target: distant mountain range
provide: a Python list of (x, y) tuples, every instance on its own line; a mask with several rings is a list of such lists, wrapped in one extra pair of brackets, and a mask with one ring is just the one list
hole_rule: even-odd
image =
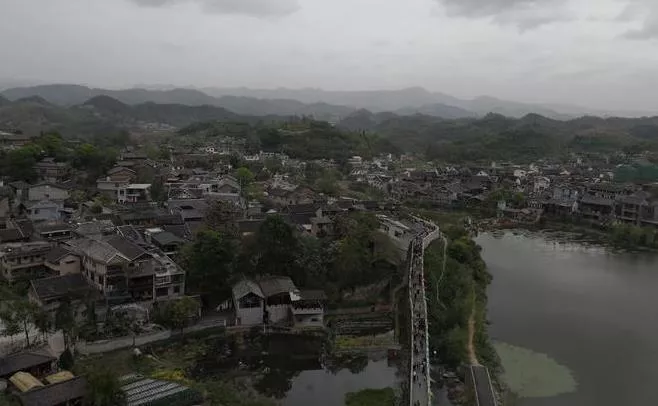
[(555, 119), (562, 120), (588, 115), (600, 116), (637, 117), (657, 115), (658, 111), (625, 111), (592, 109), (574, 105), (545, 103), (541, 104), (510, 101), (488, 96), (483, 96), (472, 99), (462, 99), (439, 92), (432, 92), (420, 87), (415, 87), (397, 90), (355, 91), (328, 91), (314, 88), (294, 89), (283, 88), (271, 89), (251, 89), (250, 88), (202, 88), (201, 90), (212, 96), (234, 95), (248, 97), (293, 99), (305, 103), (311, 103), (321, 101), (332, 104), (348, 106), (357, 109), (366, 109), (376, 113), (388, 111), (400, 114), (422, 113), (440, 116), (445, 113), (447, 118), (457, 118), (450, 113), (457, 111), (466, 116), (484, 116), (489, 113), (495, 113), (511, 117), (519, 118), (532, 113)]
[(194, 106), (179, 104), (169, 104), (148, 102), (130, 105), (108, 96), (100, 95), (91, 98), (78, 105), (66, 106), (52, 103), (41, 96), (29, 96), (10, 101), (0, 96), (0, 128), (20, 130), (28, 134), (36, 135), (43, 131), (56, 130), (67, 136), (84, 137), (118, 132), (127, 129), (139, 128), (143, 123), (155, 123), (166, 124), (176, 127), (183, 127), (194, 123), (212, 121), (231, 121), (252, 123), (270, 120), (280, 120), (286, 118), (281, 116), (256, 116), (240, 115), (223, 108), (209, 105)]
[(54, 84), (25, 87), (15, 87), (0, 92), (5, 99), (16, 100), (37, 95), (50, 103), (63, 106), (79, 105), (96, 96), (108, 96), (129, 105), (151, 102), (161, 104), (178, 104), (192, 106), (206, 105), (224, 108), (237, 114), (254, 116), (273, 115), (287, 116), (296, 115), (312, 116), (320, 120), (336, 122), (361, 109), (365, 109), (375, 113), (390, 112), (400, 115), (424, 114), (447, 119), (482, 117), (489, 113), (495, 113), (510, 117), (520, 118), (531, 113), (539, 114), (552, 119), (565, 120), (585, 115), (634, 117), (654, 115), (650, 112), (601, 111), (576, 106), (549, 104), (533, 104), (508, 101), (486, 96), (467, 100), (417, 87), (397, 90), (359, 91), (327, 91), (319, 89), (291, 89), (205, 88), (200, 89), (157, 87), (113, 90), (66, 84)]

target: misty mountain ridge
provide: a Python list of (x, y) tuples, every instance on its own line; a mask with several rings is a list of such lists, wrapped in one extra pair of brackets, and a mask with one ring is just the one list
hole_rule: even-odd
[[(483, 96), (470, 100), (460, 99), (453, 96), (416, 87), (397, 90), (351, 91), (329, 91), (313, 88), (291, 89), (209, 88), (195, 89), (158, 85), (142, 88), (115, 90), (88, 87), (79, 85), (53, 84), (8, 89), (1, 93), (6, 99), (13, 100), (37, 95), (51, 103), (67, 106), (78, 105), (96, 96), (106, 95), (127, 104), (137, 104), (151, 102), (162, 104), (207, 105), (225, 108), (238, 114), (251, 115), (309, 115), (321, 120), (337, 121), (359, 109), (366, 109), (373, 112), (393, 112), (400, 115), (417, 114), (426, 114), (444, 118), (461, 118), (483, 116), (491, 112), (513, 117), (520, 118), (530, 113), (536, 113), (554, 119), (565, 120), (584, 115), (612, 116), (616, 112), (598, 111), (570, 105), (521, 103)], [(646, 116), (648, 112), (619, 112), (619, 116)]]

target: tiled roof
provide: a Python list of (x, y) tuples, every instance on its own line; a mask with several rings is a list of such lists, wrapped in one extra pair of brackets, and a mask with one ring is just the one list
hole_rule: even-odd
[(144, 249), (122, 236), (116, 235), (109, 237), (104, 241), (113, 247), (125, 257), (132, 261), (147, 253)]
[(161, 246), (171, 244), (177, 243), (180, 244), (187, 242), (174, 234), (165, 230), (164, 232), (157, 233), (151, 236), (151, 239)]
[(289, 277), (279, 276), (271, 276), (269, 277), (265, 277), (258, 280), (258, 285), (260, 286), (262, 293), (267, 297), (283, 293), (286, 293), (298, 291), (297, 288)]
[(52, 362), (57, 359), (43, 349), (42, 351), (36, 350), (31, 350), (29, 351), (22, 351), (8, 355), (0, 359), (0, 376), (4, 376), (11, 375), (16, 372), (24, 370), (50, 362)]
[(97, 261), (107, 264), (118, 264), (129, 260), (128, 258), (119, 252), (116, 248), (104, 241), (86, 238), (68, 240), (65, 244), (72, 247), (75, 251), (92, 258)]
[(265, 297), (260, 287), (254, 282), (250, 280), (244, 280), (240, 281), (233, 285), (232, 292), (234, 298), (239, 299), (243, 297), (249, 293), (253, 293), (259, 297), (263, 298)]
[(32, 280), (31, 284), (35, 292), (40, 299), (44, 299), (60, 297), (72, 293), (84, 292), (90, 289), (90, 286), (81, 274), (70, 274), (54, 277)]
[(54, 247), (47, 253), (45, 258), (47, 262), (54, 263), (56, 263), (61, 259), (67, 255), (71, 254), (71, 251), (61, 246), (58, 246)]

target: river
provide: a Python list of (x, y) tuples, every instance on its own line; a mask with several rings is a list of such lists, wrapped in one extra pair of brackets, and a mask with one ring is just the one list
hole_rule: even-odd
[[(508, 379), (515, 382), (516, 389), (527, 394), (517, 403), (522, 406), (615, 406), (658, 405), (658, 391), (655, 386), (658, 377), (658, 254), (615, 253), (603, 248), (555, 241), (543, 234), (508, 232), (502, 235), (482, 234), (476, 240), (483, 249), (482, 256), (494, 278), (488, 292), (488, 305), (491, 337), (497, 342), (513, 345), (510, 351), (501, 351)], [(532, 391), (533, 385), (545, 388)]]

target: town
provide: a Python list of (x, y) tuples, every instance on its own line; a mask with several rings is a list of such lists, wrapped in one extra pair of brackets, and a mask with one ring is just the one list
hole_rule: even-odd
[[(237, 335), (254, 330), (290, 341), (296, 334), (315, 336), (333, 330), (336, 345), (351, 341), (374, 326), (383, 332), (399, 330), (398, 287), (412, 281), (413, 314), (426, 314), (413, 322), (412, 330), (425, 329), (425, 336), (412, 333), (414, 358), (423, 358), (419, 346), (428, 358), (413, 363), (412, 388), (423, 374), (422, 404), (428, 403), (430, 357), (442, 349), (424, 345), (428, 330), (423, 287), (422, 260), (406, 275), (405, 263), (420, 261), (407, 259), (418, 236), (428, 233), (414, 215), (465, 212), (482, 223), (504, 227), (575, 223), (600, 230), (614, 230), (624, 241), (634, 234), (638, 244), (657, 244), (658, 200), (651, 184), (614, 182), (621, 170), (647, 158), (641, 154), (620, 156), (574, 155), (560, 163), (544, 159), (523, 165), (510, 162), (436, 164), (416, 155), (384, 153), (363, 157), (305, 159), (278, 152), (254, 151), (244, 139), (232, 137), (206, 138), (193, 147), (174, 142), (155, 144), (161, 138), (160, 126), (145, 126), (150, 136), (125, 141), (116, 155), (107, 158), (101, 148), (50, 133), (34, 137), (7, 131), (0, 133), (7, 174), (2, 180), (0, 210), (0, 272), (3, 282), (2, 330), (0, 372), (23, 406), (75, 404), (88, 393), (88, 378), (71, 374), (74, 358), (89, 358), (114, 351), (134, 349), (196, 333), (226, 331)], [(208, 396), (202, 389), (147, 378), (135, 371), (116, 377), (129, 406), (158, 401), (170, 404), (173, 395), (192, 405)], [(404, 340), (390, 336), (369, 345), (397, 352)]]

